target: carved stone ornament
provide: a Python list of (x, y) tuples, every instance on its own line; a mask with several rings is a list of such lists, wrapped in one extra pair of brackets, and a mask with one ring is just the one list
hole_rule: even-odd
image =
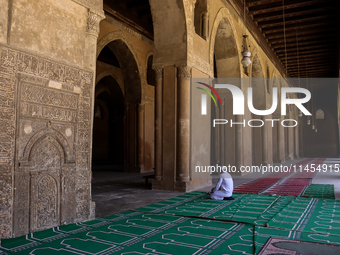
[[(28, 233), (53, 227), (59, 225), (89, 220), (91, 197), (90, 185), (91, 175), (90, 148), (91, 140), (93, 72), (75, 65), (69, 65), (57, 60), (0, 43), (0, 192), (0, 239), (20, 236)], [(100, 19), (93, 19), (98, 23)]]
[(96, 13), (90, 10), (88, 11), (87, 20), (87, 33), (92, 34), (96, 36), (98, 36), (99, 32), (99, 22), (106, 17), (102, 14)]
[(163, 78), (163, 68), (161, 67), (156, 67), (154, 68), (153, 68), (155, 72), (155, 80), (157, 81), (161, 81)]
[(180, 66), (178, 67), (178, 71), (177, 75), (179, 79), (190, 79), (191, 77), (191, 70), (192, 68), (188, 66)]

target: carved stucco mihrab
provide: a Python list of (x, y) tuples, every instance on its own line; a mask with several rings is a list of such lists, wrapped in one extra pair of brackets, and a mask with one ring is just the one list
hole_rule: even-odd
[(91, 209), (90, 178), (91, 130), (93, 71), (84, 69), (28, 52), (0, 44), (0, 215), (0, 239), (17, 236), (63, 224), (88, 220), (90, 216)]

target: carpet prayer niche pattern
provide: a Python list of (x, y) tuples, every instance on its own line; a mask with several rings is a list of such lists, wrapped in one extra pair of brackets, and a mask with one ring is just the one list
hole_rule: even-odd
[(306, 197), (322, 198), (333, 199), (335, 198), (334, 191), (334, 185), (326, 184), (310, 184), (312, 185), (308, 186), (301, 196)]
[(206, 194), (201, 192), (192, 192), (141, 208), (88, 222), (62, 226), (13, 239), (1, 240), (0, 255), (13, 253), (22, 254), (99, 254), (196, 254), (251, 254), (258, 253), (270, 237), (324, 243), (335, 245), (340, 245), (340, 235), (338, 235), (340, 227), (340, 201), (326, 199), (246, 194), (234, 194), (235, 200), (229, 201), (211, 201)]

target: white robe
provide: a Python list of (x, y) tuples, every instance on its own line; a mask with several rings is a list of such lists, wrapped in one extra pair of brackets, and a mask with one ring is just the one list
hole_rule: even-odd
[(215, 188), (214, 187), (214, 192), (210, 194), (210, 198), (214, 200), (223, 200), (225, 196), (226, 197), (231, 197), (233, 192), (233, 180), (230, 174), (226, 172), (220, 175), (220, 178)]

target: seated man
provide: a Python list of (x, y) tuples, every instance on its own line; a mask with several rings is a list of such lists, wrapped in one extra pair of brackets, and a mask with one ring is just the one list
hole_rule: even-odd
[(210, 194), (210, 198), (214, 200), (234, 200), (233, 196), (232, 198), (233, 188), (233, 180), (231, 176), (227, 171), (226, 165), (222, 167), (223, 172), (220, 176), (220, 178), (215, 188), (213, 188), (211, 193)]

